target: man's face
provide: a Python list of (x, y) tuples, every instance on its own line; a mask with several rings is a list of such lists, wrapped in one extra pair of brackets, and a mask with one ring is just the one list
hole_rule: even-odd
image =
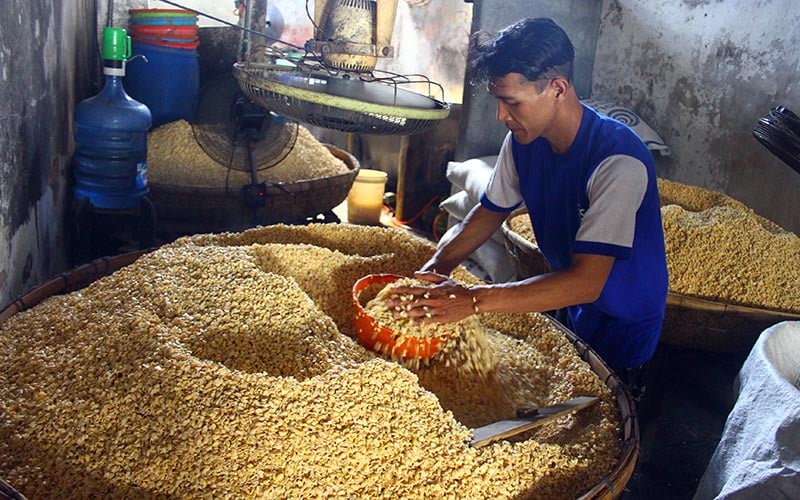
[(491, 79), (488, 84), (488, 90), (497, 100), (498, 109), (496, 118), (511, 131), (517, 141), (523, 144), (528, 144), (547, 133), (555, 114), (555, 101), (552, 90), (548, 84), (540, 93), (534, 83), (518, 73), (510, 73), (500, 77)]

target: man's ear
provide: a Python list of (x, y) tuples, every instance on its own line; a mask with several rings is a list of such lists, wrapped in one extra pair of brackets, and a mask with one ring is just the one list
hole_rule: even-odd
[(556, 98), (561, 96), (566, 95), (569, 88), (569, 82), (565, 78), (561, 77), (557, 77), (552, 80), (550, 84), (554, 91)]

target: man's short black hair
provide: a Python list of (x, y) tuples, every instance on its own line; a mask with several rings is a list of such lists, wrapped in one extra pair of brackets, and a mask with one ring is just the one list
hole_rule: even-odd
[(574, 48), (567, 34), (555, 22), (548, 18), (528, 18), (517, 22), (492, 35), (482, 31), (474, 34), (471, 39), (467, 69), (472, 84), (478, 84), (513, 72), (524, 75), (528, 80), (536, 82), (562, 76), (572, 82)]

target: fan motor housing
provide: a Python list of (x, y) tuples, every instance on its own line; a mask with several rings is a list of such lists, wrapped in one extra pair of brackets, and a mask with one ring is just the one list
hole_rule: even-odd
[(377, 5), (375, 0), (333, 0), (326, 3), (320, 23), (321, 24), (314, 40), (309, 41), (310, 49), (321, 54), (324, 63), (331, 67), (354, 72), (364, 73), (374, 71), (378, 57), (393, 57), (393, 47), (386, 45), (379, 47), (377, 31), (379, 27), (377, 16)]

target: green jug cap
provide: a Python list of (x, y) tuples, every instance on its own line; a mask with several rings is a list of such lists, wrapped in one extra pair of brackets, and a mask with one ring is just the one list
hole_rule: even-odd
[(120, 28), (106, 27), (103, 31), (103, 37), (102, 58), (105, 60), (111, 60), (124, 61), (130, 57), (129, 49), (130, 51), (129, 39), (125, 29)]

